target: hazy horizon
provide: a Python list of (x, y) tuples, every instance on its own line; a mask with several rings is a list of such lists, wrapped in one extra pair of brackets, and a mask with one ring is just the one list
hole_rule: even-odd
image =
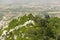
[(2, 5), (9, 4), (28, 4), (35, 5), (46, 4), (53, 4), (60, 5), (60, 0), (0, 0), (0, 4), (4, 4)]

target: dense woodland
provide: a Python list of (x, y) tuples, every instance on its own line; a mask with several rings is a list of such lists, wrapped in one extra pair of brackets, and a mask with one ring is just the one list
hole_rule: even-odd
[[(6, 28), (3, 29), (5, 30), (2, 30), (3, 28), (0, 29), (0, 37), (2, 35), (3, 31), (7, 30), (5, 31), (8, 31), (5, 33), (7, 34), (2, 36), (6, 39), (4, 40), (60, 40), (60, 18), (56, 17), (49, 17), (49, 15), (44, 15), (46, 16), (42, 18), (41, 16), (36, 16), (38, 15), (34, 16), (31, 14), (28, 15), (25, 15), (21, 17), (19, 17), (16, 19), (12, 19), (9, 23), (8, 27)], [(34, 21), (34, 25), (33, 22), (28, 24), (25, 26), (20, 26), (22, 25), (26, 22), (30, 20), (33, 20)], [(14, 30), (10, 32), (11, 29), (15, 29)]]

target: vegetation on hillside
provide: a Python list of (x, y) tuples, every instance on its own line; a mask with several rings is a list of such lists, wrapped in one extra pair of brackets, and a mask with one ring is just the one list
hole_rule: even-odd
[[(5, 30), (7, 32), (2, 36), (6, 39), (4, 40), (60, 40), (60, 18), (54, 17), (49, 17), (49, 15), (47, 15), (43, 18), (39, 16), (34, 16), (31, 14), (27, 15), (25, 15), (21, 17), (19, 17), (16, 19), (12, 19), (9, 24), (8, 27), (3, 30), (2, 31), (3, 28), (0, 29), (0, 35), (2, 35)], [(27, 23), (28, 23), (28, 24), (27, 25)], [(5, 34), (6, 34), (6, 35), (5, 36)]]

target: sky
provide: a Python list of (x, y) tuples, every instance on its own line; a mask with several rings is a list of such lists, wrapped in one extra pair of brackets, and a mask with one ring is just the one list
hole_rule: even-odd
[(53, 4), (60, 4), (60, 0), (0, 0), (0, 4), (26, 4), (24, 3), (29, 4), (44, 4), (48, 3)]

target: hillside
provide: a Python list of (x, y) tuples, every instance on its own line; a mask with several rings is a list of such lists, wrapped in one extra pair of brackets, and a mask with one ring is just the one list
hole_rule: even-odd
[(35, 15), (37, 16), (34, 16), (31, 14), (27, 15), (25, 15), (21, 17), (19, 17), (16, 19), (12, 19), (9, 23), (7, 27), (6, 26), (4, 27), (0, 27), (0, 40), (60, 40), (60, 18), (54, 17), (49, 17), (49, 15), (47, 15), (43, 18), (39, 16)]

